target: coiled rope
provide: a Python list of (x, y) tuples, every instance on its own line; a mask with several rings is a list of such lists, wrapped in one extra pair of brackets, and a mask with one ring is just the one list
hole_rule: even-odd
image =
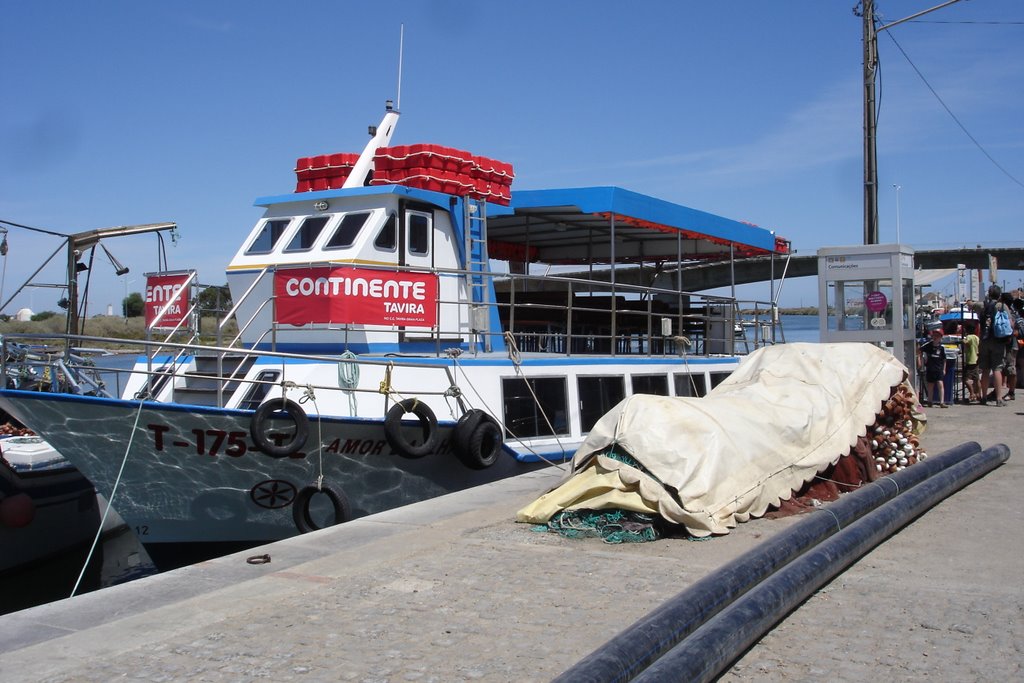
[(347, 396), (349, 401), (350, 415), (353, 417), (357, 416), (357, 404), (355, 392), (359, 384), (360, 376), (360, 371), (359, 364), (352, 361), (358, 357), (352, 351), (346, 351), (341, 354), (341, 361), (338, 362), (338, 369), (337, 367), (339, 385)]

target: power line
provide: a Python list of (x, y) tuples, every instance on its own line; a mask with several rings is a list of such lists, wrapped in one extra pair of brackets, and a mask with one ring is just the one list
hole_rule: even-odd
[(1024, 25), (1024, 21), (987, 21), (965, 20), (956, 21), (936, 20), (913, 20), (907, 23), (923, 23), (946, 24), (968, 24), (991, 25)]
[(967, 129), (963, 124), (946, 104), (909, 57), (909, 56), (892, 34), (890, 30), (887, 34), (922, 81), (950, 116), (956, 123), (964, 133), (993, 164), (1005, 175), (1012, 181), (1024, 189), (1024, 184), (1003, 167), (978, 141)]

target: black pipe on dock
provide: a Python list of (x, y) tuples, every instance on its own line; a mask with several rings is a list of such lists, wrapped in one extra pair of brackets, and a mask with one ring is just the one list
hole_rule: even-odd
[(712, 618), (632, 680), (636, 683), (663, 683), (667, 681), (704, 682), (713, 679), (809, 596), (891, 535), (944, 499), (1004, 463), (1010, 454), (1007, 446), (1000, 444), (985, 450), (939, 473), (867, 514), (842, 531), (825, 540), (761, 583)]
[(742, 555), (727, 567), (700, 580), (639, 620), (556, 678), (553, 683), (610, 683), (630, 680), (679, 644), (702, 625), (768, 577), (826, 539), (840, 532), (866, 514), (937, 475), (979, 454), (982, 447), (975, 442), (968, 442), (864, 486), (807, 515), (803, 520)]

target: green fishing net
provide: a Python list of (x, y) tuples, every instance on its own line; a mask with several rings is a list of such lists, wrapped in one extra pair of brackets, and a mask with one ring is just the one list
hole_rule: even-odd
[[(655, 524), (655, 516), (622, 509), (604, 510), (575, 509), (562, 511), (551, 518), (547, 524), (536, 527), (536, 531), (551, 531), (568, 538), (600, 538), (605, 542), (610, 544), (647, 542), (656, 540), (662, 536)], [(649, 474), (642, 465), (627, 453), (611, 450), (603, 455)]]

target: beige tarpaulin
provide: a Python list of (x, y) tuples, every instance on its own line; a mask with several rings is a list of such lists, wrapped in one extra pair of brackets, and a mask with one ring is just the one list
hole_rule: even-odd
[[(906, 367), (888, 352), (870, 344), (852, 343), (832, 344), (798, 343), (765, 347), (748, 356), (734, 373), (704, 398), (675, 398), (646, 395), (630, 396), (601, 418), (575, 454), (567, 481), (517, 513), (518, 522), (544, 523), (563, 509), (623, 509), (659, 515), (699, 536), (726, 533), (738, 523), (762, 514), (851, 450), (895, 387), (906, 379)], [(605, 455), (611, 449), (635, 458), (649, 474)]]

